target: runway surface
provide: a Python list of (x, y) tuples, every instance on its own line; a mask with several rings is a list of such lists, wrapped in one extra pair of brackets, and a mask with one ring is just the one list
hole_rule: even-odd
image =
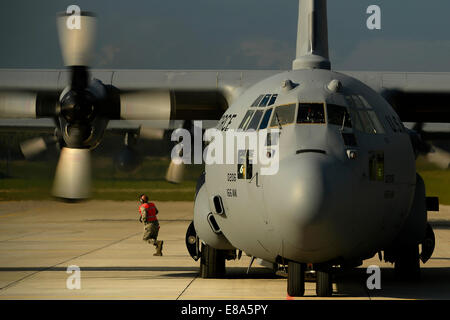
[[(92, 201), (74, 204), (45, 201), (26, 201), (21, 202), (0, 202), (0, 300), (15, 299), (155, 299), (175, 300), (184, 299), (275, 300), (292, 299), (286, 295), (286, 278), (276, 275), (270, 270), (255, 264), (247, 274), (250, 257), (243, 255), (241, 260), (227, 262), (227, 276), (223, 279), (201, 279), (198, 274), (199, 263), (192, 260), (185, 247), (185, 232), (192, 218), (193, 202), (157, 202), (161, 227), (159, 239), (164, 240), (163, 257), (153, 257), (154, 247), (142, 241), (142, 226), (138, 221), (137, 202)], [(337, 276), (333, 285), (335, 295), (330, 299), (450, 299), (450, 207), (441, 207), (441, 213), (428, 213), (436, 234), (436, 249), (430, 261), (422, 267), (422, 281), (418, 283), (404, 283), (396, 281), (393, 274), (393, 265), (380, 262), (377, 257), (365, 261), (363, 266), (352, 271)], [(368, 290), (366, 284), (368, 276), (365, 269), (370, 265), (378, 265), (381, 269), (381, 290)], [(68, 289), (76, 283), (73, 279), (74, 273), (67, 273), (68, 266), (77, 266), (80, 270), (80, 289)], [(305, 299), (316, 299), (314, 282), (307, 282)]]

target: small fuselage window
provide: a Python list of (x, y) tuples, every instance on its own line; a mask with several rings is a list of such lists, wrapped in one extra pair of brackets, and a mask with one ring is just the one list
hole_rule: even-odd
[(324, 124), (325, 122), (324, 107), (323, 103), (300, 103), (297, 118), (297, 123), (302, 124)]

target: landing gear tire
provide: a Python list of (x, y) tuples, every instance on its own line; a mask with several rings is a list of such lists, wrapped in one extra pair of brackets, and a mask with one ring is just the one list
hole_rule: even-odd
[(202, 243), (201, 249), (200, 270), (200, 274), (201, 278), (219, 278), (224, 276), (225, 272), (225, 257), (224, 253), (220, 250), (216, 249)]
[(288, 295), (293, 297), (297, 297), (304, 296), (305, 288), (305, 277), (306, 265), (301, 263), (291, 262), (291, 260), (288, 264), (288, 272), (287, 291)]
[(420, 280), (420, 258), (418, 245), (413, 245), (402, 249), (399, 253), (394, 264), (395, 275), (397, 279), (402, 280), (409, 280), (416, 281)]
[(332, 273), (329, 271), (317, 271), (316, 274), (316, 292), (317, 296), (322, 297), (331, 297), (332, 295)]

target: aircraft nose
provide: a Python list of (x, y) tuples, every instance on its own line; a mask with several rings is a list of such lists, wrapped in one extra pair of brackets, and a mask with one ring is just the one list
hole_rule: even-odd
[(326, 205), (328, 195), (331, 191), (327, 180), (326, 171), (326, 163), (323, 158), (323, 155), (303, 155), (293, 159), (289, 159), (280, 163), (279, 171), (273, 182), (270, 186), (270, 194), (276, 197), (277, 212), (282, 220), (297, 226), (311, 223), (320, 219), (323, 209)]
[(306, 153), (280, 161), (278, 174), (274, 176), (272, 182), (264, 187), (268, 197), (274, 200), (271, 204), (272, 220), (283, 242), (285, 249), (289, 246), (303, 251), (312, 252), (321, 248), (338, 245), (339, 239), (339, 230), (347, 218), (341, 214), (349, 211), (345, 209), (348, 204), (345, 199), (348, 198), (351, 186), (346, 168), (340, 166), (339, 162), (333, 161), (326, 154)]

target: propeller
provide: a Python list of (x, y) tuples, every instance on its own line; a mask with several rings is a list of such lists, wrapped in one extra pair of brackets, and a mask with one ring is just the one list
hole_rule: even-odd
[(416, 156), (421, 155), (425, 157), (428, 161), (434, 164), (441, 169), (445, 169), (449, 168), (450, 162), (450, 153), (442, 149), (438, 148), (427, 141), (432, 140), (433, 134), (423, 131), (423, 123), (416, 123), (412, 129), (414, 134), (410, 135), (414, 149), (415, 149)]
[(72, 28), (67, 23), (70, 15), (64, 13), (57, 16), (57, 24), (61, 50), (64, 62), (70, 73), (70, 84), (61, 94), (59, 100), (59, 110), (58, 119), (63, 138), (66, 146), (62, 148), (56, 170), (52, 194), (56, 197), (64, 199), (79, 200), (88, 198), (91, 193), (91, 162), (90, 150), (98, 144), (108, 121), (104, 116), (103, 103), (107, 96), (105, 87), (97, 80), (90, 81), (88, 66), (92, 55), (95, 36), (95, 27), (96, 23), (94, 15), (83, 11), (79, 16), (80, 22), (79, 28)]
[[(183, 141), (179, 142), (173, 147), (171, 159), (168, 169), (166, 173), (166, 181), (173, 183), (181, 183), (183, 180), (185, 169), (185, 164), (180, 160), (183, 156)], [(190, 131), (190, 138), (191, 136), (190, 147), (194, 146), (193, 136), (194, 128), (193, 121), (187, 120), (183, 122), (182, 128), (186, 130)]]
[[(71, 15), (64, 13), (57, 16), (57, 24), (62, 57), (69, 74), (69, 84), (60, 94), (51, 89), (13, 89), (9, 91), (0, 90), (0, 118), (8, 119), (21, 118), (51, 118), (56, 120), (56, 137), (44, 137), (24, 142), (22, 148), (24, 155), (31, 157), (43, 151), (53, 143), (57, 143), (62, 147), (56, 170), (52, 193), (55, 197), (70, 200), (80, 200), (88, 198), (91, 192), (91, 171), (90, 150), (94, 149), (101, 141), (109, 120), (158, 120), (168, 124), (170, 120), (181, 120), (185, 113), (176, 114), (177, 105), (174, 93), (169, 89), (143, 89), (129, 88), (125, 91), (121, 91), (112, 85), (106, 85), (96, 79), (91, 79), (89, 69), (90, 59), (94, 53), (96, 18), (92, 13), (82, 12), (77, 17), (80, 23), (74, 28), (67, 22)], [(167, 179), (175, 182), (180, 181), (183, 169), (173, 164)], [(128, 148), (126, 152), (129, 160), (132, 149)], [(161, 132), (150, 133), (162, 136)], [(143, 136), (148, 133), (143, 131)]]
[(50, 147), (58, 143), (58, 139), (56, 136), (52, 135), (53, 136), (38, 137), (24, 141), (24, 142), (20, 143), (20, 148), (22, 153), (26, 159), (30, 159), (45, 151)]

